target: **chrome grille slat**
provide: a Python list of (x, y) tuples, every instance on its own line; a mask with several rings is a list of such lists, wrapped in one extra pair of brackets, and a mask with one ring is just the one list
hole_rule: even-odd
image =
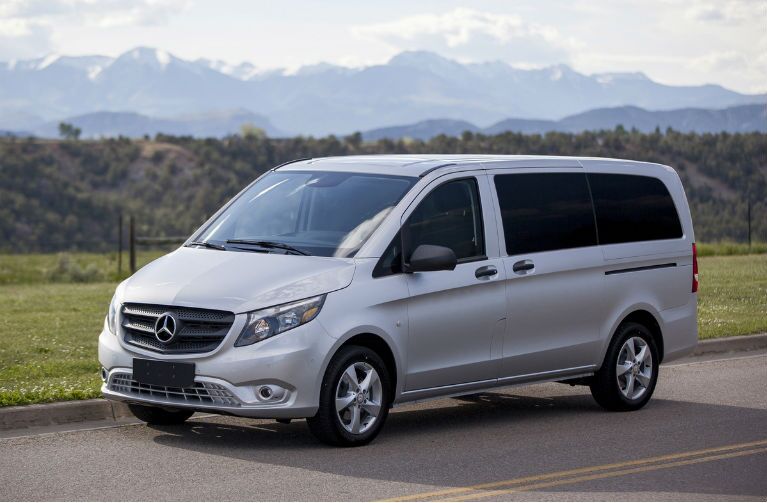
[[(204, 353), (215, 350), (227, 335), (234, 321), (234, 313), (225, 311), (162, 305), (127, 303), (122, 306), (121, 311), (122, 317), (123, 340), (128, 344), (162, 354)], [(178, 322), (177, 335), (169, 344), (158, 341), (154, 332), (155, 323), (160, 316), (167, 312), (172, 313)]]
[(154, 334), (154, 326), (151, 324), (146, 324), (136, 321), (130, 322), (124, 322), (123, 327), (127, 329), (136, 330), (141, 332), (145, 332), (150, 334)]
[(132, 379), (132, 374), (124, 373), (116, 373), (109, 378), (108, 390), (141, 398), (155, 398), (187, 405), (201, 404), (210, 405), (241, 406), (239, 400), (225, 387), (221, 385), (204, 381), (195, 381), (194, 386), (190, 388), (177, 388), (152, 385), (140, 383)]
[(153, 317), (155, 318), (161, 315), (165, 311), (160, 307), (153, 309), (149, 306), (143, 305), (137, 305), (139, 306), (132, 304), (125, 304), (123, 307), (123, 314), (130, 315), (145, 317)]

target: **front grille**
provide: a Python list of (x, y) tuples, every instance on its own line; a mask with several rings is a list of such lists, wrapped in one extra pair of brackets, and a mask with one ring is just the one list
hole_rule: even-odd
[[(162, 354), (197, 353), (204, 353), (216, 349), (227, 334), (234, 321), (234, 314), (230, 312), (204, 309), (158, 305), (127, 303), (122, 306), (122, 325), (124, 341), (128, 344)], [(168, 312), (172, 313), (178, 324), (176, 328), (177, 336), (169, 343), (160, 342), (155, 336), (154, 327), (157, 320), (161, 315)]]
[(115, 373), (109, 380), (108, 389), (112, 391), (141, 398), (151, 398), (188, 405), (209, 405), (240, 406), (240, 401), (224, 386), (214, 383), (202, 381), (194, 383), (193, 387), (187, 388), (178, 388), (159, 386), (140, 383), (132, 379), (132, 374), (124, 373)]

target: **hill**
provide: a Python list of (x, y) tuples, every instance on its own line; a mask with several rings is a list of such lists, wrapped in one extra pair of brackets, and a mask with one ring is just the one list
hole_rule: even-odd
[[(284, 136), (285, 133), (275, 128), (267, 118), (245, 110), (226, 111), (202, 113), (169, 118), (156, 118), (129, 112), (97, 112), (74, 117), (65, 118), (62, 122), (69, 123), (81, 129), (83, 138), (113, 137), (122, 136), (135, 138), (160, 134), (165, 134), (178, 136), (217, 137), (240, 133), (244, 125), (254, 126), (264, 130), (266, 134), (272, 137)], [(37, 136), (53, 138), (58, 137), (59, 120), (43, 124), (32, 131)]]
[(362, 142), (359, 134), (346, 137), (272, 139), (234, 136), (221, 140), (159, 135), (155, 140), (110, 139), (94, 141), (56, 141), (0, 137), (0, 251), (15, 252), (70, 250), (114, 250), (117, 237), (116, 223), (119, 213), (135, 215), (139, 236), (167, 236), (188, 235), (226, 201), (265, 170), (290, 159), (334, 155), (384, 153), (466, 153), (568, 155), (618, 157), (664, 163), (675, 167), (683, 180), (693, 214), (697, 240), (707, 242), (725, 239), (743, 242), (746, 238), (747, 199), (752, 201), (753, 238), (767, 242), (767, 135), (758, 133), (738, 134), (685, 134), (673, 131), (647, 134), (620, 129), (580, 133), (551, 133), (544, 136), (508, 133), (492, 136), (470, 132), (458, 138), (441, 136), (425, 142), (419, 140)]
[(658, 128), (662, 130), (669, 128), (682, 132), (711, 133), (728, 132), (732, 133), (767, 132), (767, 106), (759, 104), (744, 105), (717, 110), (690, 108), (665, 111), (650, 111), (631, 106), (597, 109), (566, 117), (557, 121), (514, 118), (506, 119), (486, 128), (481, 128), (469, 122), (446, 119), (429, 120), (407, 125), (386, 127), (363, 132), (362, 137), (367, 140), (410, 138), (427, 140), (441, 134), (456, 137), (465, 131), (478, 132), (491, 135), (503, 133), (508, 131), (526, 134), (543, 134), (553, 131), (578, 133), (585, 131), (594, 131), (614, 128), (620, 126), (649, 133)]

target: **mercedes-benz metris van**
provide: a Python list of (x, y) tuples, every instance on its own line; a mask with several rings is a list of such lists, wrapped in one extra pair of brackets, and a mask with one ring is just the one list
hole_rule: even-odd
[(305, 417), (312, 432), (324, 442), (339, 445), (363, 445), (379, 434), (391, 406), (417, 400), (474, 393), (494, 387), (548, 381), (588, 385), (595, 400), (607, 410), (637, 410), (649, 401), (658, 379), (659, 364), (689, 353), (696, 346), (697, 265), (693, 227), (682, 183), (673, 168), (651, 163), (592, 158), (424, 155), (335, 157), (295, 161), (268, 171), (232, 199), (175, 251), (147, 265), (117, 287), (98, 342), (105, 398), (127, 402), (136, 417), (152, 424), (181, 423), (197, 411), (281, 420)]

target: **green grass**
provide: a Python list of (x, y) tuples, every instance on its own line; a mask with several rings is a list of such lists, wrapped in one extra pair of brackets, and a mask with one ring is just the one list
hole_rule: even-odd
[(0, 286), (0, 402), (0, 406), (15, 405), (49, 401), (91, 398), (99, 395), (100, 381), (97, 358), (97, 340), (115, 284), (111, 283), (91, 284), (40, 284)]
[[(4, 270), (6, 284), (0, 283), (0, 406), (16, 405), (52, 401), (99, 397), (100, 379), (98, 375), (97, 340), (110, 299), (116, 286), (115, 282), (89, 283), (46, 283), (40, 270), (55, 263), (55, 256), (31, 255), (27, 267), (19, 256), (0, 256), (0, 269)], [(767, 331), (767, 254), (705, 257), (700, 259), (701, 287), (699, 298), (699, 335), (701, 339), (763, 332)], [(87, 255), (76, 255), (77, 260), (87, 261)], [(153, 259), (155, 255), (145, 254), (141, 260)], [(101, 256), (94, 256), (104, 264), (110, 263)]]
[[(123, 252), (122, 269), (122, 274), (118, 274), (117, 253), (78, 253), (40, 254), (0, 254), (0, 285), (17, 284), (71, 282), (67, 279), (52, 277), (59, 266), (63, 257), (70, 260), (77, 268), (85, 270), (90, 267), (94, 272), (93, 276), (85, 282), (102, 282), (117, 281), (129, 276), (128, 254)], [(137, 264), (139, 268), (171, 250), (164, 251), (156, 250), (144, 250), (137, 252)]]
[(699, 257), (716, 256), (744, 255), (755, 254), (763, 254), (767, 253), (767, 243), (754, 243), (750, 246), (745, 243), (723, 242), (717, 243), (698, 243), (697, 246)]
[(767, 332), (767, 255), (754, 255), (704, 257), (699, 259), (700, 285), (698, 310), (699, 320), (699, 338), (703, 339), (763, 332)]

